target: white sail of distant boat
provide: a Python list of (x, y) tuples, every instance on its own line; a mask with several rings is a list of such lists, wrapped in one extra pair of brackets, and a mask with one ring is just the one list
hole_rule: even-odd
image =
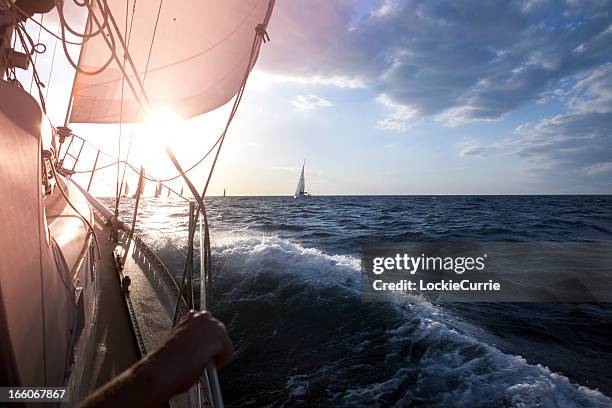
[(167, 192), (167, 197), (170, 197), (171, 191), (168, 187)]
[(129, 192), (129, 186), (127, 182), (125, 182), (124, 186), (124, 190), (123, 195), (124, 197), (128, 196)]
[(141, 195), (144, 191), (145, 187), (144, 182), (144, 180), (140, 179), (136, 190), (134, 194), (133, 193), (132, 198), (136, 198)]
[(294, 196), (294, 198), (303, 198), (310, 197), (310, 195), (305, 189), (305, 179), (304, 174), (305, 164), (305, 160), (304, 162), (296, 189)]
[(154, 197), (155, 195), (156, 198), (161, 196), (163, 186), (161, 182), (160, 181), (156, 187), (155, 193)]
[(224, 189), (223, 192), (223, 197), (226, 197), (226, 189)]

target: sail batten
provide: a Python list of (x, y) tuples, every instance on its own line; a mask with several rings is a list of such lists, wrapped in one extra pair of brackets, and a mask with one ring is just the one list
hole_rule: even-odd
[[(265, 29), (269, 20), (274, 0), (225, 0), (221, 2), (164, 2), (158, 25), (154, 36), (156, 16), (160, 5), (156, 2), (138, 2), (134, 10), (134, 24), (128, 37), (123, 39), (129, 44), (129, 53), (138, 75), (131, 68), (131, 64), (126, 64), (126, 78), (137, 85), (137, 78), (144, 81), (144, 87), (150, 103), (149, 112), (154, 113), (158, 110), (169, 110), (181, 118), (189, 118), (215, 109), (227, 103), (238, 91), (245, 73), (253, 67), (256, 59), (249, 59), (258, 26)], [(87, 123), (103, 123), (134, 122), (144, 120), (147, 113), (139, 109), (137, 96), (124, 83), (122, 100), (122, 68), (114, 61), (100, 74), (94, 76), (78, 73), (75, 82), (70, 122)], [(84, 41), (79, 60), (79, 67), (88, 71), (99, 69), (108, 60), (109, 52), (108, 45), (102, 36), (95, 36)], [(126, 1), (106, 0), (108, 6), (119, 26), (132, 18), (131, 13), (126, 16)], [(97, 1), (92, 3), (94, 15), (101, 16)], [(91, 21), (87, 25), (86, 34), (98, 29)], [(128, 13), (133, 9), (134, 0), (128, 0)], [(258, 37), (256, 41), (256, 57), (262, 39)], [(122, 50), (117, 49), (117, 53), (122, 59)], [(149, 51), (154, 38), (149, 61)]]

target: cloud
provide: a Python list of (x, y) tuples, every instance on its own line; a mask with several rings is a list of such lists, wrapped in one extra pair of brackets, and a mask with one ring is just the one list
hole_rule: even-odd
[[(609, 160), (612, 156), (612, 64), (607, 64), (592, 70), (581, 78), (563, 97), (569, 108), (569, 112), (544, 118), (537, 122), (518, 126), (512, 136), (501, 142), (485, 146), (486, 150), (497, 155), (511, 155), (516, 156), (527, 162), (532, 169), (557, 169), (579, 171), (590, 176), (605, 174), (612, 168)], [(459, 152), (465, 156), (464, 151)]]
[(595, 69), (576, 83), (570, 92), (568, 103), (570, 107), (578, 111), (585, 112), (594, 112), (603, 113), (612, 111), (612, 63), (609, 63)]
[(328, 100), (314, 94), (310, 94), (308, 95), (298, 95), (292, 102), (293, 107), (294, 105), (295, 110), (302, 111), (311, 110), (319, 108), (329, 107), (334, 105)]
[[(612, 1), (514, 1), (504, 2), (468, 1), (460, 3), (407, 0), (388, 0), (374, 4), (370, 10), (363, 11), (363, 2), (344, 0), (310, 0), (307, 7), (299, 1), (278, 3), (269, 30), (273, 40), (261, 55), (260, 68), (270, 73), (296, 78), (316, 78), (318, 82), (335, 83), (331, 78), (348, 78), (371, 89), (378, 95), (384, 94), (389, 102), (416, 116), (433, 116), (451, 125), (478, 120), (495, 120), (529, 102), (539, 99), (562, 81), (612, 61)], [(402, 127), (401, 122), (388, 117), (380, 122), (388, 128)]]
[(274, 74), (258, 71), (253, 74), (253, 76), (265, 81), (288, 82), (309, 85), (314, 85), (333, 86), (339, 88), (343, 88), (356, 89), (365, 88), (365, 84), (358, 78), (353, 77), (339, 76), (326, 77), (318, 76), (294, 76), (279, 74)]
[(612, 172), (612, 162), (609, 161), (605, 162), (597, 163), (593, 165), (586, 168), (585, 169), (585, 173), (588, 175), (593, 175)]
[(462, 157), (471, 156), (482, 157), (487, 155), (487, 148), (480, 143), (480, 142), (476, 140), (472, 140), (467, 142), (463, 144), (459, 152)]
[(375, 101), (393, 110), (385, 118), (377, 122), (378, 126), (387, 130), (402, 131), (406, 129), (411, 119), (415, 118), (417, 116), (417, 112), (411, 108), (394, 102), (385, 94), (379, 94)]

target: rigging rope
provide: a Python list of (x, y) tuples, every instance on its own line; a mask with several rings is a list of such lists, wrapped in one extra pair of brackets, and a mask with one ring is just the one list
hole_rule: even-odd
[[(22, 22), (20, 22), (15, 26), (15, 30), (20, 41), (22, 47), (28, 59), (32, 65), (32, 78), (36, 83), (39, 96), (39, 100), (41, 105), (42, 110), (46, 115), (46, 105), (42, 90), (45, 86), (40, 79), (33, 59), (31, 54), (38, 53), (44, 53), (47, 47), (40, 43), (35, 44), (31, 37), (27, 32)], [(42, 50), (38, 50), (38, 46), (43, 46)], [(30, 48), (27, 47), (29, 42)]]
[[(64, 0), (60, 0), (56, 2), (59, 19), (61, 24), (68, 32), (77, 37), (86, 40), (97, 36), (104, 33), (104, 29), (108, 27), (108, 14), (103, 14), (104, 19), (102, 24), (98, 26), (98, 31), (89, 34), (81, 33), (72, 28), (66, 21), (63, 8), (64, 8)], [(80, 3), (75, 0), (72, 1), (79, 7), (86, 7), (89, 15), (93, 14), (93, 10), (89, 1), (85, 1), (82, 3)]]
[[(42, 30), (40, 26), (39, 27), (36, 44), (40, 44), (40, 40), (41, 32)], [(32, 75), (28, 92), (31, 93), (34, 80), (34, 75)], [(34, 58), (33, 65), (36, 65), (38, 54), (37, 52)], [(41, 21), (40, 19), (41, 26), (44, 19), (44, 14), (41, 15)]]
[(80, 74), (92, 76), (97, 75), (101, 73), (110, 65), (114, 58), (116, 49), (115, 41), (109, 29), (108, 39), (106, 34), (103, 32), (103, 28), (107, 26), (109, 9), (101, 9), (104, 17), (104, 24), (100, 24), (90, 5), (87, 6), (88, 10), (88, 16), (86, 24), (86, 30), (91, 24), (92, 18), (99, 30), (96, 35), (74, 34), (75, 35), (83, 38), (84, 40), (80, 48), (85, 44), (85, 40), (89, 39), (101, 34), (107, 44), (110, 42), (111, 55), (101, 67), (93, 71), (84, 70), (78, 66), (79, 64), (74, 62), (67, 48), (66, 35), (65, 31), (67, 30), (72, 33), (75, 33), (68, 26), (63, 16), (63, 11), (58, 5), (57, 9), (60, 16), (61, 36), (62, 44), (65, 55), (70, 65)]

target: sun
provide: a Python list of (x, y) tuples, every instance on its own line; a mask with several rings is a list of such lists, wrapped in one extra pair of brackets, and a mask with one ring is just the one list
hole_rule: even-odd
[(154, 172), (165, 169), (167, 159), (164, 151), (166, 147), (176, 148), (180, 145), (183, 122), (179, 116), (173, 111), (169, 109), (158, 109), (147, 115), (147, 119), (144, 123), (137, 125), (135, 151), (137, 157), (141, 164), (147, 169)]
[(143, 126), (141, 133), (145, 135), (145, 138), (149, 140), (151, 144), (162, 148), (168, 145), (170, 145), (178, 129), (182, 122), (178, 115), (173, 111), (166, 108), (158, 109), (149, 114), (146, 121)]

